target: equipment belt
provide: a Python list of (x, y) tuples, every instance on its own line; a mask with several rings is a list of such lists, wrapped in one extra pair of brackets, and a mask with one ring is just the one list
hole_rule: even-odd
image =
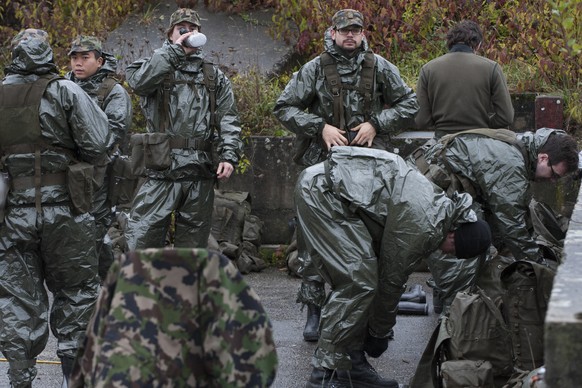
[[(40, 186), (66, 185), (66, 173), (62, 172), (60, 173), (52, 173), (41, 175), (41, 179)], [(35, 182), (35, 176), (27, 176), (23, 177), (18, 177), (12, 178), (10, 183), (12, 190), (21, 190), (28, 189), (36, 187)]]
[(212, 148), (212, 143), (208, 141), (202, 139), (196, 138), (170, 138), (169, 140), (170, 148), (175, 149), (194, 149), (203, 151), (210, 152)]

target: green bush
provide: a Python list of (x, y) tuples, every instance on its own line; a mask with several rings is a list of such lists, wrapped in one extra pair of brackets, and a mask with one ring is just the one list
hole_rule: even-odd
[(284, 136), (289, 134), (275, 117), (272, 113), (275, 103), (282, 91), (286, 83), (286, 76), (279, 79), (270, 79), (256, 71), (252, 71), (242, 74), (237, 74), (231, 77), (234, 92), (241, 123), (244, 138), (253, 135), (278, 136)]
[(567, 122), (582, 124), (582, 27), (582, 2), (578, 0), (518, 0), (488, 1), (462, 0), (452, 2), (448, 0), (399, 0), (383, 1), (379, 0), (323, 2), (316, 0), (278, 0), (275, 9), (275, 34), (295, 44), (295, 50), (307, 58), (315, 56), (323, 50), (323, 32), (331, 23), (331, 16), (340, 8), (355, 8), (363, 13), (368, 25), (366, 35), (371, 48), (397, 65), (407, 83), (414, 88), (420, 66), (427, 61), (446, 52), (444, 42), (447, 30), (456, 22), (463, 19), (469, 19), (478, 22), (483, 29), (485, 37), (481, 54), (498, 62), (503, 66), (512, 92), (537, 92), (562, 94), (566, 103)]
[(106, 1), (96, 0), (43, 0), (39, 1), (27, 0), (0, 0), (0, 41), (3, 49), (1, 55), (0, 62), (7, 63), (10, 59), (9, 41), (22, 29), (34, 27), (43, 29), (48, 33), (57, 63), (65, 63), (60, 59), (65, 59), (72, 40), (78, 34), (94, 35), (104, 39), (108, 31), (114, 30), (126, 17), (129, 13), (142, 10), (148, 2), (147, 0), (139, 0), (130, 2), (123, 0), (110, 0)]
[[(323, 51), (323, 33), (330, 24), (333, 13), (342, 8), (354, 8), (361, 11), (368, 22), (366, 35), (371, 48), (398, 66), (405, 81), (414, 88), (420, 67), (429, 60), (446, 52), (444, 38), (452, 24), (462, 19), (473, 19), (483, 27), (485, 39), (481, 54), (497, 61), (502, 65), (512, 92), (531, 92), (563, 94), (567, 124), (574, 127), (582, 123), (582, 4), (581, 0), (510, 0), (488, 1), (462, 0), (452, 2), (447, 0), (339, 0), (332, 2), (316, 0), (204, 0), (204, 4), (211, 10), (243, 14), (250, 10), (272, 7), (275, 12), (273, 34), (294, 43), (296, 51), (307, 60)], [(22, 28), (33, 26), (45, 29), (50, 35), (57, 63), (66, 63), (66, 54), (72, 38), (79, 33), (96, 35), (104, 39), (108, 31), (112, 31), (131, 12), (142, 12), (145, 21), (158, 4), (150, 0), (127, 1), (121, 0), (0, 0), (0, 40), (2, 47), (0, 62), (5, 65), (10, 60), (9, 41)], [(288, 74), (282, 75), (278, 80), (268, 79), (253, 72), (231, 76), (245, 135), (256, 134), (275, 135), (287, 134), (271, 114), (273, 104), (288, 79)], [(135, 111), (134, 130), (143, 130), (144, 122), (137, 104), (137, 98), (133, 96)], [(187, 3), (191, 6), (198, 1), (176, 1), (177, 4)]]

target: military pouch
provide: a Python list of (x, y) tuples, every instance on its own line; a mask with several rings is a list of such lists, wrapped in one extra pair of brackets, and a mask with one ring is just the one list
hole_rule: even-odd
[(441, 373), (443, 388), (476, 388), (495, 387), (493, 377), (493, 373), (492, 364), (488, 361), (478, 360), (480, 361), (466, 360), (450, 360), (442, 363), (441, 366)]
[(113, 161), (109, 178), (108, 198), (111, 206), (124, 205), (131, 204), (138, 184), (138, 176), (134, 175), (132, 171), (132, 160), (127, 156), (118, 156)]
[(429, 180), (441, 188), (446, 191), (449, 186), (450, 186), (451, 182), (451, 178), (446, 170), (440, 166), (435, 164), (430, 164), (425, 175)]
[(67, 184), (73, 209), (79, 213), (85, 213), (91, 210), (93, 201), (94, 185), (94, 165), (87, 163), (82, 162), (69, 165), (67, 171)]
[(111, 160), (109, 156), (106, 153), (103, 157), (94, 164), (94, 182), (96, 187), (100, 187), (105, 183), (105, 179), (108, 167)]
[(132, 167), (134, 174), (139, 176), (145, 174), (145, 169), (160, 170), (168, 169), (171, 165), (171, 152), (168, 134), (163, 133), (147, 133), (143, 134), (135, 134), (131, 136), (130, 143), (132, 151)]

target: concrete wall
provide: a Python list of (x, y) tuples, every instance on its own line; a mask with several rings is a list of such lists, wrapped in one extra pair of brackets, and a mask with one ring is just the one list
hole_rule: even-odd
[(582, 255), (582, 191), (580, 191), (570, 221), (564, 248), (565, 261), (559, 268), (554, 283), (545, 325), (545, 348), (546, 370), (545, 382), (548, 387), (555, 388), (573, 388), (582, 386)]

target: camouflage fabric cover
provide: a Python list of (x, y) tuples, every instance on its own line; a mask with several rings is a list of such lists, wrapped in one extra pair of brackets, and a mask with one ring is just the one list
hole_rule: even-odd
[(277, 366), (277, 358), (271, 324), (256, 294), (247, 284), (231, 262), (224, 256), (209, 250), (185, 249), (151, 249), (128, 253), (115, 261), (106, 280), (94, 315), (88, 329), (86, 340), (77, 358), (68, 387), (98, 386), (121, 387), (135, 386), (200, 387), (269, 387), (274, 380)]
[(72, 42), (70, 51), (68, 53), (69, 56), (76, 52), (86, 52), (95, 50), (101, 52), (103, 51), (101, 42), (98, 37), (93, 36), (79, 35)]
[(342, 29), (354, 25), (364, 27), (364, 22), (362, 13), (358, 11), (351, 9), (343, 9), (335, 13), (332, 19), (332, 26), (337, 29)]
[(200, 18), (198, 13), (194, 10), (186, 8), (180, 8), (172, 14), (170, 18), (169, 29), (170, 29), (177, 24), (185, 21), (193, 24), (199, 27), (201, 26)]
[(19, 32), (11, 41), (11, 46), (13, 47), (17, 46), (20, 42), (24, 40), (35, 39), (41, 40), (48, 43), (48, 34), (43, 30), (31, 28)]

